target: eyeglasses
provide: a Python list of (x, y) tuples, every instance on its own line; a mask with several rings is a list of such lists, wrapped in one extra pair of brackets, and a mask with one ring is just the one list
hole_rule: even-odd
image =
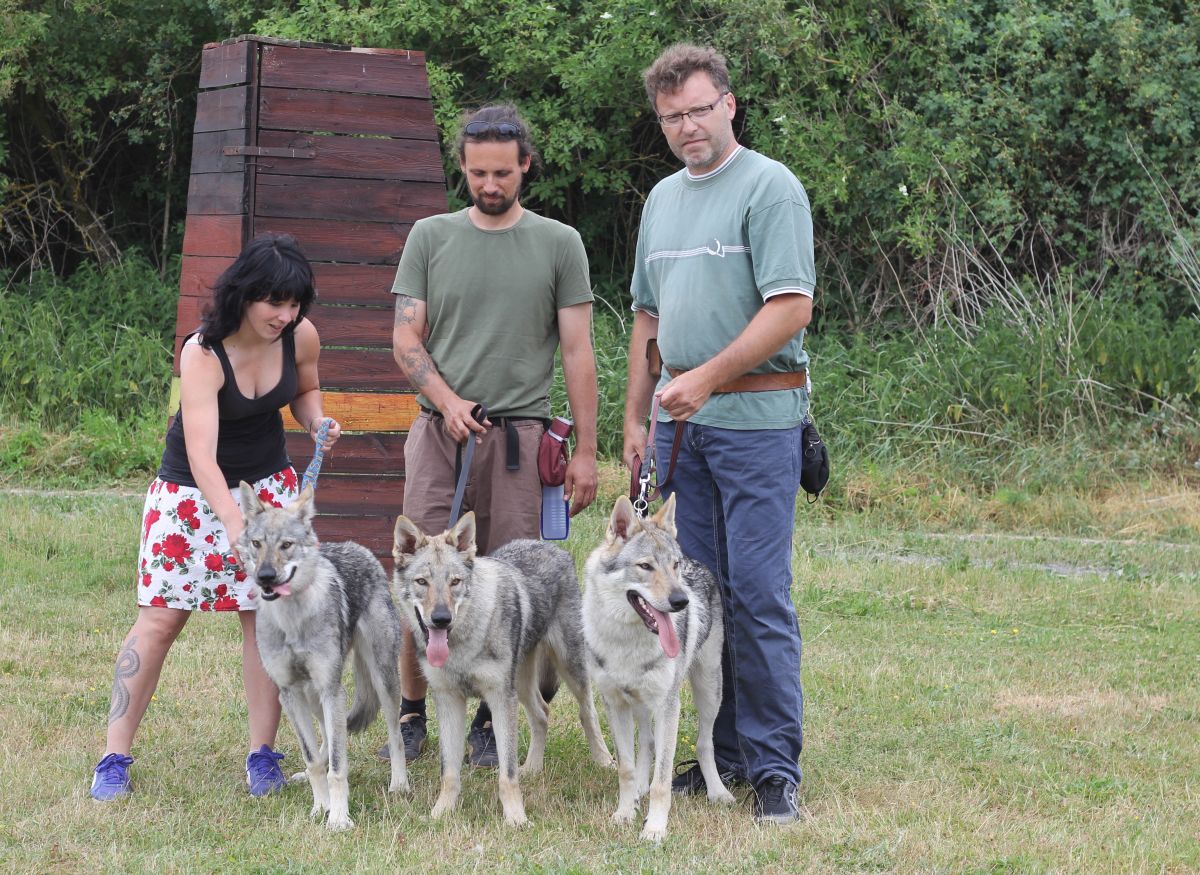
[(491, 133), (496, 134), (503, 138), (518, 138), (523, 134), (520, 126), (514, 123), (506, 122), (473, 121), (466, 124), (463, 129), (464, 136), (476, 137)]
[(693, 121), (699, 121), (709, 116), (721, 102), (724, 96), (731, 92), (723, 91), (713, 103), (697, 107), (685, 112), (657, 116), (658, 123), (664, 127), (675, 127), (681, 124), (685, 118), (689, 118)]

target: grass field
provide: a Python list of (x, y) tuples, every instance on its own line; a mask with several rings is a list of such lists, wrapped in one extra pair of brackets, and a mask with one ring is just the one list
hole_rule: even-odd
[[(523, 784), (531, 828), (515, 831), (502, 826), (493, 773), (467, 773), (461, 809), (443, 824), (428, 818), (437, 783), (437, 757), (428, 753), (412, 767), (413, 797), (387, 798), (387, 766), (373, 756), (385, 735), (381, 721), (351, 742), (351, 811), (358, 828), (337, 836), (308, 821), (309, 791), (303, 784), (261, 801), (244, 792), (245, 714), (240, 688), (236, 623), (229, 617), (198, 616), (177, 642), (135, 747), (133, 798), (101, 806), (86, 795), (91, 769), (101, 754), (114, 656), (133, 616), (131, 573), (141, 498), (117, 495), (0, 496), (0, 869), (15, 872), (466, 872), (1197, 872), (1200, 864), (1200, 533), (1195, 524), (1200, 497), (1194, 489), (1166, 497), (1175, 512), (1149, 529), (1080, 528), (1076, 513), (1067, 533), (1023, 530), (1015, 517), (996, 527), (987, 511), (899, 530), (879, 504), (860, 513), (802, 508), (796, 535), (794, 595), (804, 637), (805, 728), (803, 823), (785, 830), (754, 827), (746, 801), (731, 811), (690, 799), (675, 802), (668, 839), (659, 847), (641, 845), (634, 826), (615, 826), (616, 774), (593, 766), (565, 696), (555, 702), (546, 772)], [(603, 510), (575, 522), (571, 545), (579, 557), (602, 531)], [(279, 738), (292, 769), (301, 767), (291, 728)], [(681, 727), (681, 754), (689, 751), (695, 721), (689, 705)], [(1129, 500), (1154, 504), (1156, 496), (1142, 492)]]

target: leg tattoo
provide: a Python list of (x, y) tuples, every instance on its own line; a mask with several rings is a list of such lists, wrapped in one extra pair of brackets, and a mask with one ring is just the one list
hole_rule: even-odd
[(134, 648), (137, 639), (135, 635), (129, 639), (118, 654), (112, 691), (110, 713), (107, 721), (111, 724), (122, 718), (127, 713), (130, 702), (130, 694), (125, 681), (135, 676), (140, 669), (140, 656)]

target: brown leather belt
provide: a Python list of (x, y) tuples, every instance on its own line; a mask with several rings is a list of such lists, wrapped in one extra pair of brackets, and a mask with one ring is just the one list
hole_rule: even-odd
[[(715, 389), (712, 394), (770, 391), (803, 388), (807, 387), (807, 373), (805, 369), (793, 372), (781, 372), (743, 375), (724, 384)], [(673, 379), (689, 369), (676, 369), (668, 366), (667, 370)]]

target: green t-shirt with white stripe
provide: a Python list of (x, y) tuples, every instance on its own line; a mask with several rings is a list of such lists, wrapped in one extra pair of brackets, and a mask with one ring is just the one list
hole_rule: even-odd
[[(787, 166), (741, 146), (721, 167), (701, 177), (690, 177), (686, 168), (661, 181), (650, 193), (642, 213), (632, 287), (633, 307), (658, 317), (658, 344), (664, 363), (678, 370), (697, 367), (712, 358), (739, 336), (769, 298), (778, 294), (814, 294), (815, 276), (812, 219), (806, 192)], [(806, 389), (713, 395), (691, 419), (695, 423), (738, 429), (788, 428), (799, 424), (808, 406)], [(754, 373), (791, 372), (808, 367), (803, 329)], [(670, 379), (665, 368), (658, 389)]]
[[(462, 398), (485, 404), (493, 416), (550, 417), (549, 395), (559, 340), (557, 310), (593, 300), (587, 259), (580, 236), (574, 228), (526, 210), (514, 226), (497, 232), (476, 228), (465, 210), (418, 220), (410, 231), (391, 291), (426, 302), (429, 335), (425, 346), (446, 383)], [(421, 394), (417, 402), (430, 409), (433, 405)]]

